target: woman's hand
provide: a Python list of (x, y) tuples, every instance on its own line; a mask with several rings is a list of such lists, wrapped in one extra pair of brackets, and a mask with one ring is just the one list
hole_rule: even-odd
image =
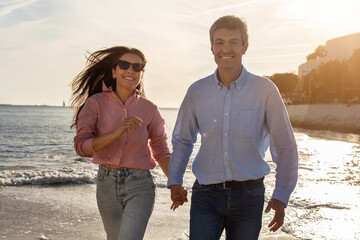
[(116, 130), (103, 135), (98, 137), (93, 138), (92, 142), (92, 146), (95, 152), (99, 151), (100, 150), (108, 145), (128, 130), (136, 129), (140, 127), (141, 127), (141, 123), (143, 122), (139, 117), (135, 116), (132, 116), (125, 119), (121, 122), (119, 126)]
[(141, 127), (141, 123), (144, 122), (139, 117), (135, 116), (130, 116), (132, 117), (125, 118), (123, 122), (121, 122), (120, 126), (115, 130), (117, 137), (121, 136), (122, 134), (128, 130), (136, 129), (140, 127)]

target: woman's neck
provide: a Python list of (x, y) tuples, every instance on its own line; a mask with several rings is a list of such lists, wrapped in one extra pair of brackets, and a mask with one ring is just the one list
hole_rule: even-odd
[(115, 93), (124, 105), (125, 105), (126, 102), (129, 97), (133, 95), (135, 90), (130, 91), (126, 89), (122, 88), (118, 89), (118, 87), (115, 92)]

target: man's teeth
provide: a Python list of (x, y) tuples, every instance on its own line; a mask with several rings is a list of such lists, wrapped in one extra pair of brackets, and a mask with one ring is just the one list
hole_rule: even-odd
[(229, 56), (223, 56), (222, 59), (231, 59), (233, 57)]
[(130, 77), (125, 77), (126, 80), (133, 81), (135, 79)]

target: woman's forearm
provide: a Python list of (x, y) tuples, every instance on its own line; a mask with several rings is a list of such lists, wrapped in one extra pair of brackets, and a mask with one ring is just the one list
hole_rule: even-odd
[(96, 152), (107, 146), (117, 138), (121, 136), (125, 131), (138, 128), (141, 127), (141, 123), (144, 122), (139, 118), (135, 116), (133, 116), (125, 119), (120, 125), (117, 129), (104, 135), (93, 138), (92, 142), (92, 146), (95, 152)]
[(92, 146), (95, 152), (97, 152), (99, 151), (108, 145), (123, 134), (124, 131), (120, 131), (116, 130), (114, 131), (113, 131), (101, 136), (93, 138), (92, 142)]
[(167, 157), (166, 157), (162, 159), (158, 160), (159, 165), (162, 170), (167, 177), (168, 177), (168, 165), (170, 160), (170, 156), (169, 156)]

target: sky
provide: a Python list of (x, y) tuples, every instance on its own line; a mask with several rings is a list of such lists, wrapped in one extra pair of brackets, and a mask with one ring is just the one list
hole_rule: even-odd
[(306, 56), (314, 51), (318, 45), (325, 45), (327, 40), (345, 35), (360, 32), (360, 1), (354, 0), (199, 0), (188, 1), (182, 0), (138, 0), (134, 1), (124, 0), (0, 0), (0, 104), (27, 105), (62, 105), (63, 101), (68, 105), (71, 97), (71, 81), (85, 67), (86, 53), (109, 47), (121, 45), (140, 49), (145, 55), (148, 61), (144, 78), (147, 97), (160, 107), (179, 107), (188, 87), (195, 81), (214, 73), (216, 68), (210, 48), (209, 29), (214, 21), (223, 15), (235, 15), (247, 20), (249, 31), (249, 48), (243, 59), (243, 64), (248, 71), (258, 75), (271, 75), (275, 73), (297, 72), (298, 66), (306, 61)]

